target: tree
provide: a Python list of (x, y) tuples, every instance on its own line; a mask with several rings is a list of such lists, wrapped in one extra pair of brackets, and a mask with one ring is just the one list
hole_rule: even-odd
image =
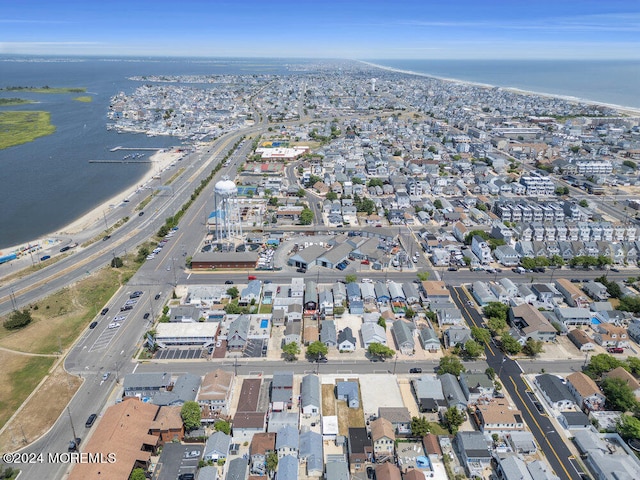
[(409, 308), (406, 308), (405, 311), (405, 318), (406, 318), (410, 320), (416, 315), (416, 313), (413, 309)]
[(266, 468), (267, 472), (272, 474), (272, 473), (276, 471), (278, 463), (278, 456), (276, 452), (271, 452), (266, 455)]
[(522, 350), (522, 346), (514, 337), (507, 333), (501, 336), (501, 342), (503, 350), (507, 353), (512, 355), (517, 354)]
[(636, 400), (634, 392), (624, 379), (616, 378), (605, 378), (601, 383), (601, 387), (604, 394), (611, 409), (624, 412), (629, 411), (634, 411), (638, 409), (638, 401)]
[(141, 246), (143, 247), (140, 247), (137, 254), (136, 261), (137, 263), (141, 263), (145, 261), (150, 252), (148, 248), (145, 246)]
[(592, 356), (588, 365), (585, 369), (585, 374), (589, 375), (591, 378), (598, 379), (604, 374), (620, 366), (624, 363), (611, 355), (607, 354), (598, 354)]
[(110, 264), (112, 268), (120, 268), (123, 266), (123, 262), (121, 258), (119, 257), (115, 257), (111, 260), (111, 262)]
[(181, 415), (184, 425), (185, 431), (190, 431), (195, 429), (201, 426), (201, 412), (200, 407), (198, 403), (194, 401), (186, 401), (183, 405), (181, 409)]
[(421, 438), (425, 436), (429, 433), (430, 429), (429, 423), (427, 419), (423, 417), (417, 417), (413, 416), (411, 420), (411, 425), (410, 423), (412, 437)]
[(464, 415), (458, 408), (454, 406), (447, 409), (444, 414), (444, 423), (446, 427), (453, 436), (457, 433), (459, 427), (464, 423), (465, 419)]
[(328, 348), (325, 344), (320, 341), (315, 341), (310, 344), (307, 348), (306, 353), (308, 357), (317, 359), (326, 356), (328, 352)]
[(32, 322), (32, 317), (30, 311), (26, 309), (21, 311), (15, 310), (10, 314), (8, 319), (3, 322), (4, 327), (9, 330), (14, 330), (19, 329), (27, 325)]
[(268, 202), (269, 205), (272, 206), (277, 206), (278, 204), (278, 198), (276, 197), (271, 197)]
[(549, 265), (554, 266), (562, 267), (565, 263), (564, 259), (559, 255), (555, 254), (550, 257), (549, 261)]
[(286, 360), (293, 361), (297, 359), (297, 356), (300, 352), (300, 346), (295, 342), (291, 342), (286, 344), (281, 348), (285, 356)]
[(478, 236), (482, 238), (484, 241), (488, 241), (490, 237), (489, 238), (489, 234), (481, 230), (472, 230), (465, 236), (464, 240), (464, 244), (467, 245), (471, 245), (474, 236)]
[(338, 195), (334, 192), (333, 191), (329, 191), (326, 195), (326, 199), (332, 201), (336, 200), (338, 199)]
[(631, 312), (635, 314), (640, 314), (640, 297), (634, 296), (624, 296), (620, 299), (620, 303), (618, 307), (619, 310)]
[(627, 362), (629, 369), (629, 370), (633, 375), (638, 376), (640, 375), (640, 359), (636, 357), (629, 357), (627, 358)]
[(637, 169), (637, 164), (634, 162), (630, 160), (624, 160), (622, 164), (632, 169)]
[(310, 225), (313, 221), (314, 218), (313, 211), (308, 208), (309, 207), (304, 207), (299, 217), (301, 226), (302, 225)]
[(495, 371), (492, 367), (488, 367), (485, 371), (485, 374), (492, 380), (494, 380), (496, 376), (496, 372)]
[(131, 473), (129, 479), (130, 480), (146, 480), (145, 470), (141, 468), (135, 468)]
[(440, 199), (436, 199), (433, 203), (433, 205), (436, 209), (441, 210), (443, 207), (442, 201)]
[(446, 373), (449, 373), (457, 377), (466, 370), (458, 358), (453, 356), (448, 355), (442, 357), (439, 362), (438, 375), (442, 375)]
[(471, 326), (471, 334), (473, 339), (482, 344), (489, 343), (491, 338), (491, 334), (488, 329), (482, 328), (475, 326)]
[(421, 272), (418, 272), (417, 275), (418, 280), (423, 281), (428, 281), (429, 276), (429, 272), (425, 271)]
[(382, 358), (380, 359), (390, 358), (394, 356), (396, 352), (392, 349), (382, 344), (376, 342), (372, 342), (369, 346), (367, 350), (368, 354), (375, 357)]
[(581, 201), (580, 199), (579, 205), (580, 207), (587, 208), (589, 205), (587, 200), (586, 199), (582, 199)]
[(633, 416), (625, 415), (621, 415), (616, 423), (616, 427), (618, 432), (622, 438), (627, 439), (636, 439), (640, 438), (640, 419)]
[(534, 357), (543, 352), (543, 342), (530, 337), (526, 341), (523, 350), (525, 354), (529, 356)]
[(500, 302), (489, 302), (483, 309), (484, 315), (490, 318), (494, 317), (506, 320), (507, 318), (507, 313), (509, 309), (509, 306), (504, 304)]
[(233, 299), (235, 299), (239, 296), (239, 292), (238, 288), (234, 286), (235, 287), (231, 287), (226, 290), (226, 294), (230, 296)]
[(507, 328), (507, 323), (505, 319), (497, 317), (490, 317), (486, 323), (490, 331), (495, 335), (501, 335)]
[(377, 324), (386, 330), (386, 328), (387, 328), (385, 319), (382, 317), (381, 316), (378, 320)]
[(478, 342), (473, 339), (469, 339), (464, 345), (464, 351), (467, 356), (471, 358), (476, 358), (480, 356), (483, 352), (483, 348)]
[(214, 423), (214, 427), (216, 431), (219, 431), (229, 435), (231, 431), (231, 424), (228, 422), (224, 420), (218, 420)]
[(345, 276), (345, 282), (348, 283), (356, 283), (357, 281), (357, 275), (353, 274), (349, 274)]

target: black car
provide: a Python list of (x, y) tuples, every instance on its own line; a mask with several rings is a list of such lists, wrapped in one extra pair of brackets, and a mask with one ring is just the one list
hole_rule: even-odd
[(105, 315), (109, 310), (109, 309), (110, 308), (106, 307), (102, 309), (101, 314), (101, 315)]
[(69, 250), (70, 250), (71, 247), (69, 246), (64, 246), (66, 247), (62, 247), (60, 250), (61, 253), (65, 252)]
[(306, 273), (307, 271), (307, 269), (303, 267), (299, 267), (301, 268), (297, 268), (296, 272), (301, 273)]
[(161, 295), (160, 294), (156, 294), (154, 298), (156, 300), (158, 300), (159, 299)]
[(195, 480), (195, 475), (192, 473), (184, 473), (180, 475), (179, 474), (178, 480)]
[(90, 329), (94, 329), (97, 325), (98, 323), (99, 322), (95, 321), (91, 323), (89, 327)]
[(569, 281), (572, 283), (581, 283), (582, 280), (577, 278), (574, 278)]
[(369, 466), (368, 466), (366, 471), (368, 480), (369, 479), (375, 479), (375, 471), (373, 467)]
[(148, 312), (143, 315), (143, 319), (148, 319), (150, 315), (150, 313)]
[(105, 241), (109, 240), (112, 237), (109, 235), (105, 235), (107, 236), (104, 236), (102, 240)]
[(71, 452), (76, 451), (81, 441), (81, 438), (77, 437), (74, 441), (73, 438), (69, 443), (68, 447), (68, 451)]
[(140, 211), (138, 215), (140, 216), (143, 216), (144, 214), (144, 212), (142, 211), (141, 212)]
[(227, 285), (231, 285), (234, 284), (234, 281), (230, 280), (226, 280), (224, 283)]
[(329, 360), (325, 357), (321, 357), (317, 359), (317, 363), (327, 363), (328, 361)]
[(422, 368), (411, 368), (409, 371), (409, 373), (414, 373), (418, 374), (422, 373)]
[(537, 401), (533, 401), (534, 405), (540, 414), (544, 414), (545, 412), (543, 407), (541, 403)]
[(87, 428), (89, 428), (92, 426), (95, 421), (97, 417), (97, 414), (93, 413), (88, 418), (85, 424), (86, 429)]

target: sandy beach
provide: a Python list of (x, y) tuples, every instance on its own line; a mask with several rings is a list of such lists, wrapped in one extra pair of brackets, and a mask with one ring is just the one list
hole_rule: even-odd
[[(104, 212), (108, 212), (122, 203), (124, 199), (131, 199), (140, 189), (144, 190), (151, 182), (154, 176), (167, 170), (175, 162), (184, 155), (184, 151), (178, 151), (179, 147), (161, 150), (150, 156), (151, 165), (143, 177), (137, 180), (135, 184), (116, 194), (81, 217), (57, 231), (23, 244), (4, 248), (0, 251), (0, 255), (21, 252), (29, 247), (39, 250), (38, 246), (44, 248), (55, 244), (56, 237), (69, 237), (90, 228), (98, 222), (103, 220)], [(148, 195), (140, 195), (140, 202)]]

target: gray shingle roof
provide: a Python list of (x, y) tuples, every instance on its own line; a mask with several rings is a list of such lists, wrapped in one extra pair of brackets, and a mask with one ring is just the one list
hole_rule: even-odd
[(322, 471), (323, 463), (323, 450), (322, 435), (312, 431), (308, 431), (300, 434), (300, 445), (299, 454), (300, 458), (307, 458), (307, 470), (317, 470)]
[(393, 323), (392, 331), (399, 347), (405, 344), (411, 345), (411, 347), (416, 346), (412, 336), (411, 331), (407, 322), (400, 320)]
[(301, 405), (303, 408), (307, 406), (315, 406), (320, 407), (321, 403), (320, 396), (320, 380), (318, 376), (309, 374), (303, 377), (301, 384)]
[(281, 448), (290, 448), (298, 450), (299, 448), (299, 433), (297, 429), (291, 426), (287, 425), (278, 430), (276, 438), (276, 450), (279, 450)]
[(555, 403), (556, 402), (568, 400), (573, 402), (575, 399), (565, 384), (563, 384), (561, 379), (554, 375), (546, 374), (536, 376), (536, 381), (540, 387), (551, 401)]

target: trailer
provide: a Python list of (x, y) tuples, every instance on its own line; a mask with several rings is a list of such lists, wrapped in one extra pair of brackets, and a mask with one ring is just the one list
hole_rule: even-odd
[(11, 254), (0, 256), (0, 264), (6, 263), (11, 261), (17, 259), (17, 255), (15, 253), (11, 253)]

